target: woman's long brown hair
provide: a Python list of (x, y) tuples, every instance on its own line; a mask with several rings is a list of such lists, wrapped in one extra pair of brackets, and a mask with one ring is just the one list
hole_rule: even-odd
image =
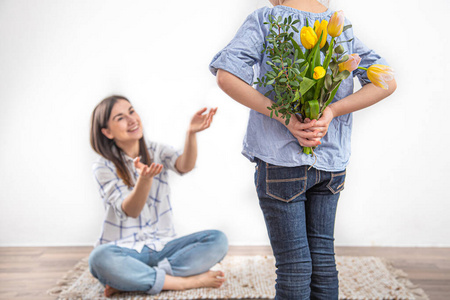
[[(107, 123), (111, 115), (112, 108), (118, 100), (124, 100), (130, 103), (128, 99), (122, 96), (114, 95), (104, 99), (97, 105), (92, 114), (91, 120), (90, 139), (91, 146), (95, 152), (114, 163), (116, 167), (118, 175), (124, 182), (130, 188), (134, 186), (130, 173), (122, 156), (123, 150), (117, 146), (113, 140), (106, 137), (101, 130), (108, 127)], [(141, 161), (143, 164), (150, 165), (151, 161), (144, 136), (139, 141), (139, 154), (141, 157)], [(116, 153), (112, 150), (115, 148), (118, 149)]]

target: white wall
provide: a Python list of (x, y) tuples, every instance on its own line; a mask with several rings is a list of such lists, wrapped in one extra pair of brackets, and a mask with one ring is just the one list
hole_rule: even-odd
[[(225, 46), (250, 12), (269, 3), (264, 0), (138, 1), (0, 0), (0, 190), (0, 246), (92, 245), (99, 234), (103, 210), (91, 173), (91, 164), (95, 157), (88, 140), (90, 112), (102, 98), (114, 93), (123, 94), (131, 100), (143, 119), (147, 137), (178, 147), (183, 146), (184, 134), (191, 115), (202, 106), (220, 107), (212, 127), (199, 135), (199, 157), (197, 168), (190, 174), (181, 178), (174, 175), (172, 185), (176, 223), (179, 233), (184, 234), (208, 228), (217, 228), (226, 232), (232, 245), (267, 245), (268, 238), (253, 184), (253, 166), (239, 153), (249, 111), (227, 97), (217, 86), (207, 67), (215, 53)], [(450, 165), (447, 115), (450, 103), (446, 88), (449, 65), (443, 51), (450, 46), (445, 29), (450, 9), (446, 0), (414, 1), (379, 1), (332, 0), (332, 8), (343, 9), (354, 24), (354, 31), (368, 45), (385, 57), (396, 70), (398, 89), (394, 95), (378, 105), (354, 114), (353, 154), (347, 175), (346, 188), (340, 199), (336, 228), (336, 245), (415, 246), (450, 246), (450, 198), (447, 192)]]

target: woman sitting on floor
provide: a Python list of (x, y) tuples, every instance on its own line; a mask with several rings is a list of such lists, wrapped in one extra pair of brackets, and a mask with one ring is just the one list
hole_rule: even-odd
[(208, 270), (224, 258), (228, 249), (227, 237), (221, 232), (216, 230), (201, 231), (184, 237), (176, 238), (173, 224), (168, 181), (168, 170), (182, 175), (194, 169), (197, 156), (196, 133), (208, 128), (217, 109), (212, 109), (206, 114), (206, 108), (199, 111), (193, 116), (187, 134), (183, 155), (169, 147), (144, 139), (141, 121), (128, 99), (122, 96), (111, 96), (100, 102), (92, 113), (90, 139), (92, 148), (101, 156), (94, 164), (93, 168), (95, 179), (99, 186), (99, 191), (106, 210), (101, 235), (89, 258), (90, 271), (105, 287), (105, 296), (109, 297), (118, 291), (140, 291), (155, 295), (162, 290), (181, 290), (203, 287), (220, 287), (225, 280), (223, 272)]

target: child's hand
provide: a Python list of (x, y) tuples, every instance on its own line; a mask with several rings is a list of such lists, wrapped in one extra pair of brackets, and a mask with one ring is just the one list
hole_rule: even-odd
[(286, 126), (288, 129), (294, 136), (298, 141), (301, 146), (306, 147), (312, 147), (320, 145), (320, 139), (317, 135), (318, 131), (311, 130), (316, 124), (318, 120), (312, 120), (307, 119), (303, 122), (302, 122), (293, 116), (290, 120), (289, 124)]
[(208, 128), (209, 128), (210, 125), (217, 110), (217, 108), (212, 108), (206, 115), (202, 113), (206, 112), (207, 108), (202, 108), (204, 109), (199, 110), (192, 118), (189, 128), (189, 132), (194, 133), (196, 133), (204, 130)]
[(317, 132), (317, 136), (318, 137), (313, 140), (319, 140), (326, 135), (327, 131), (328, 131), (329, 125), (334, 117), (333, 113), (330, 107), (326, 107), (322, 114), (322, 115), (315, 125), (309, 129), (309, 130)]
[(140, 174), (140, 178), (150, 179), (157, 175), (162, 171), (163, 165), (161, 164), (152, 163), (150, 166), (148, 166), (140, 162), (140, 158), (139, 157), (134, 160), (134, 164), (138, 173)]

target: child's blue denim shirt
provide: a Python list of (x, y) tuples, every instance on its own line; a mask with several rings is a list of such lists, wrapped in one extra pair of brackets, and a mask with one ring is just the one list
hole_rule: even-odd
[[(232, 40), (223, 50), (216, 54), (209, 66), (211, 71), (215, 75), (218, 69), (222, 69), (235, 75), (251, 86), (257, 77), (261, 77), (272, 68), (266, 64), (267, 58), (266, 53), (262, 52), (266, 37), (269, 32), (268, 18), (269, 15), (280, 16), (284, 19), (291, 16), (293, 20), (300, 20), (296, 25), (299, 30), (306, 25), (306, 18), (311, 27), (316, 20), (329, 20), (334, 12), (330, 10), (320, 13), (311, 13), (284, 6), (279, 5), (273, 8), (264, 7), (255, 11), (249, 15)], [(243, 143), (243, 155), (253, 161), (255, 157), (274, 165), (291, 166), (312, 165), (315, 160), (313, 156), (303, 154), (302, 149), (297, 140), (283, 124), (251, 109), (246, 133)], [(352, 113), (334, 118), (330, 124), (327, 134), (321, 140), (322, 144), (315, 149), (317, 160), (314, 167), (320, 170), (329, 171), (340, 171), (345, 169), (349, 161), (351, 149)], [(361, 58), (360, 66), (368, 68), (371, 64), (380, 64), (387, 65), (387, 62), (353, 35), (353, 31), (351, 27), (338, 37), (336, 41), (353, 41), (342, 43), (348, 54), (358, 53)], [(341, 85), (333, 101), (337, 101), (353, 93), (353, 77), (349, 76)], [(358, 69), (353, 71), (353, 75), (358, 77), (362, 85), (369, 83), (366, 71)], [(264, 95), (270, 87), (260, 87), (255, 88)], [(300, 44), (299, 34), (295, 34), (295, 39)], [(346, 18), (345, 25), (351, 24)], [(329, 42), (332, 37), (328, 36)]]

